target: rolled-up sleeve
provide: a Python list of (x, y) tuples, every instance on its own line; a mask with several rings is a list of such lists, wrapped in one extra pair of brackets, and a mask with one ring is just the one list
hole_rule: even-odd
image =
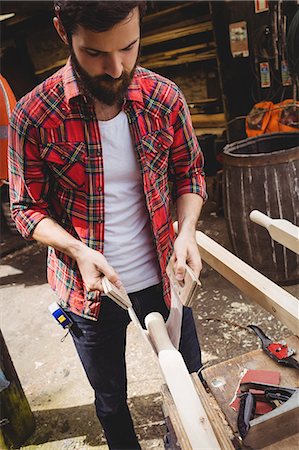
[(203, 169), (204, 162), (202, 153), (193, 128), (191, 117), (188, 107), (182, 93), (180, 93), (174, 111), (174, 139), (171, 148), (169, 163), (169, 177), (173, 184), (173, 199), (175, 200), (181, 195), (189, 193), (194, 193), (200, 195), (205, 201), (207, 198), (206, 186)]
[(36, 128), (31, 122), (29, 117), (25, 110), (21, 104), (17, 105), (11, 116), (8, 138), (8, 145), (9, 149), (8, 158), (11, 213), (14, 221), (18, 230), (25, 239), (32, 239), (32, 235), (37, 224), (43, 219), (50, 216), (46, 199), (49, 187), (48, 178), (44, 170), (42, 158), (40, 158), (39, 147)]

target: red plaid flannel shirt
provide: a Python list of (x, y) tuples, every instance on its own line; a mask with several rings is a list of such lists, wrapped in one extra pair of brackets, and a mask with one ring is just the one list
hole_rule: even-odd
[[(10, 192), (12, 212), (17, 228), (24, 238), (30, 239), (36, 225), (45, 217), (52, 217), (72, 235), (93, 249), (103, 252), (104, 244), (105, 198), (103, 170), (103, 160), (99, 128), (93, 107), (79, 91), (69, 60), (65, 66), (19, 101), (12, 115), (9, 137)], [(183, 194), (194, 193), (206, 198), (205, 184), (202, 170), (203, 158), (192, 125), (190, 115), (182, 94), (174, 83), (146, 69), (138, 67), (127, 94), (123, 107), (127, 117), (142, 176), (144, 192), (162, 275), (165, 302), (169, 305), (170, 301), (169, 281), (165, 272), (166, 266), (172, 252), (174, 237), (170, 208), (169, 181), (173, 182), (173, 199)], [(100, 310), (100, 293), (94, 293), (88, 296), (75, 260), (53, 248), (49, 248), (48, 259), (48, 281), (56, 293), (62, 306), (82, 316), (96, 320)]]

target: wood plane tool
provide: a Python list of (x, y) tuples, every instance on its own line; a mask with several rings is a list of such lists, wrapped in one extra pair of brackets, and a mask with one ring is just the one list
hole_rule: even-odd
[(299, 228), (290, 222), (284, 219), (273, 219), (264, 214), (257, 210), (253, 210), (250, 214), (250, 219), (254, 222), (266, 228), (270, 235), (272, 239), (278, 242), (289, 249), (298, 254), (299, 254)]
[(201, 288), (201, 283), (195, 275), (190, 267), (186, 264), (185, 276), (183, 281), (178, 281), (175, 276), (175, 272), (174, 263), (172, 258), (167, 265), (166, 272), (169, 278), (172, 287), (174, 291), (180, 300), (183, 305), (189, 307), (192, 303), (195, 297), (197, 288), (199, 285)]
[[(299, 423), (298, 419), (299, 407), (299, 389), (259, 383), (245, 383), (240, 385), (241, 392), (243, 392), (241, 400), (244, 404), (243, 408), (240, 408), (238, 420), (238, 426), (244, 444), (254, 449), (262, 448), (286, 437), (299, 433)], [(264, 401), (268, 401), (274, 404), (280, 405), (271, 411), (256, 418), (251, 418), (254, 416), (255, 400), (255, 395), (258, 395), (260, 400), (264, 396)], [(261, 391), (262, 394), (251, 394), (250, 389)]]

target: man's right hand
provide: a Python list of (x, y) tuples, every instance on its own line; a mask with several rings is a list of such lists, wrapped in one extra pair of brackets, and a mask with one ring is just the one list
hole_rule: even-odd
[(76, 261), (78, 265), (83, 281), (88, 292), (91, 291), (98, 291), (103, 292), (102, 281), (102, 277), (105, 275), (109, 280), (113, 284), (117, 286), (115, 287), (121, 288), (122, 284), (117, 273), (115, 271), (108, 263), (105, 257), (99, 252), (90, 248), (83, 244), (79, 251), (76, 252)]
[(119, 289), (122, 285), (118, 275), (115, 271), (108, 263), (105, 257), (99, 252), (88, 247), (84, 243), (70, 235), (67, 231), (62, 228), (56, 221), (49, 217), (46, 217), (37, 224), (33, 233), (33, 238), (46, 245), (53, 247), (69, 256), (77, 262), (81, 275), (87, 291), (103, 291), (101, 280), (104, 275), (108, 278), (110, 282), (116, 285)]

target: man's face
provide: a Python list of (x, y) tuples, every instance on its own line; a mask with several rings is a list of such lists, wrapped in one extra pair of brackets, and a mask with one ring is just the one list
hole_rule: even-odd
[(71, 56), (73, 65), (79, 77), (80, 83), (83, 89), (91, 96), (106, 104), (111, 105), (122, 101), (133, 76), (139, 51), (140, 37), (139, 14), (138, 8), (134, 8), (126, 19), (115, 25), (112, 29), (102, 32), (94, 32), (78, 26), (72, 37), (71, 48)]

